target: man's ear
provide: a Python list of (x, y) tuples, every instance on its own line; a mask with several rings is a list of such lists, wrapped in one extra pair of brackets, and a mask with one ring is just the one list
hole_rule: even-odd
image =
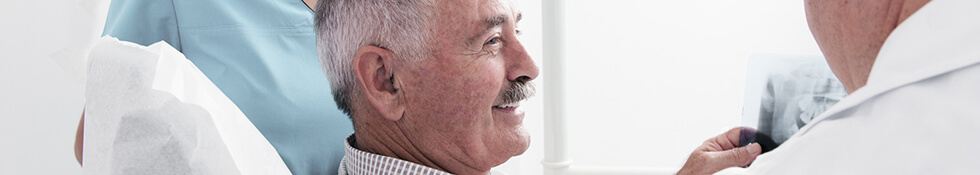
[(363, 99), (385, 118), (392, 121), (396, 121), (400, 119), (405, 110), (405, 107), (400, 98), (399, 88), (396, 83), (396, 78), (392, 68), (394, 61), (394, 53), (387, 49), (371, 45), (359, 48), (356, 53), (353, 62), (353, 67), (356, 79), (363, 88), (361, 90)]

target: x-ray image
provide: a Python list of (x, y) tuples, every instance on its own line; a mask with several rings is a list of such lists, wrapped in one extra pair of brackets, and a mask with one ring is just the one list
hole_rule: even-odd
[(743, 110), (743, 125), (757, 128), (758, 132), (769, 136), (777, 144), (781, 144), (816, 117), (833, 105), (846, 95), (845, 89), (829, 68), (824, 60), (819, 57), (763, 56), (753, 58), (749, 68), (748, 86), (746, 96), (746, 103)]

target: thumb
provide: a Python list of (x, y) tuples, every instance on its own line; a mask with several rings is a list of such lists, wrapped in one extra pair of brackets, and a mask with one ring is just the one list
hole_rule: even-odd
[(720, 164), (724, 164), (727, 167), (733, 167), (737, 166), (739, 167), (743, 167), (750, 164), (761, 152), (761, 146), (757, 143), (753, 143), (742, 147), (720, 152), (716, 160), (717, 161), (721, 161)]

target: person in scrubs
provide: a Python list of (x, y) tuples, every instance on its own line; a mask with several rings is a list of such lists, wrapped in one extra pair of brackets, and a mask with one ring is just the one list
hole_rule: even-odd
[[(211, 0), (112, 0), (103, 34), (144, 45), (165, 41), (180, 51), (234, 102), (276, 149), (292, 173), (297, 175), (316, 174), (335, 174), (344, 150), (344, 138), (352, 132), (352, 124), (343, 112), (338, 110), (329, 91), (330, 87), (317, 58), (312, 7), (316, 0), (241, 0), (233, 1)], [(79, 138), (76, 144), (76, 155), (80, 157), (80, 143), (83, 139)], [(80, 123), (79, 134), (83, 130)]]

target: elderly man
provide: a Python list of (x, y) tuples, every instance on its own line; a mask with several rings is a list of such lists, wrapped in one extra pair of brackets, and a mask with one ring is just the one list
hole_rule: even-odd
[[(490, 169), (527, 150), (529, 138), (521, 126), (523, 114), (518, 108), (523, 100), (532, 95), (534, 90), (530, 81), (537, 77), (539, 71), (518, 40), (517, 22), (522, 18), (519, 12), (506, 0), (332, 0), (319, 2), (316, 17), (320, 55), (328, 74), (338, 106), (353, 118), (355, 133), (346, 140), (346, 151), (339, 170), (341, 174), (487, 174)], [(731, 137), (738, 141), (738, 129), (705, 143), (725, 142), (727, 146), (698, 151), (710, 156), (691, 165), (690, 169), (720, 168), (745, 165), (758, 154), (758, 144), (733, 150)]]
[(518, 109), (521, 102), (534, 93), (531, 81), (538, 76), (538, 69), (518, 39), (517, 23), (522, 16), (509, 2), (494, 0), (329, 0), (319, 2), (316, 11), (318, 46), (338, 106), (352, 117), (355, 133), (347, 138), (346, 151), (339, 170), (339, 174), (486, 174), (492, 168), (525, 151), (530, 140), (522, 127), (523, 112)]
[(729, 169), (725, 172), (746, 172), (752, 174), (980, 174), (980, 115), (980, 26), (980, 1), (970, 0), (856, 0), (807, 0), (806, 5), (807, 16), (812, 32), (832, 69), (850, 93), (847, 97), (815, 119), (777, 149), (761, 156), (747, 169)]

